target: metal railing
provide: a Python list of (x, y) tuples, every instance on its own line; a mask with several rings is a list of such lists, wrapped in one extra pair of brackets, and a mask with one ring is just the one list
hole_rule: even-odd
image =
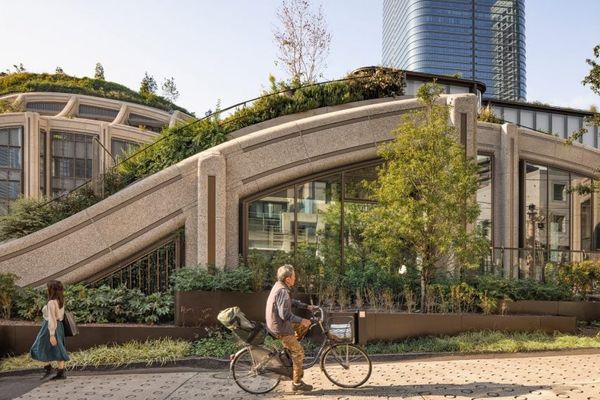
[(533, 279), (539, 281), (544, 281), (555, 280), (557, 277), (558, 269), (561, 265), (589, 260), (600, 260), (600, 251), (566, 250), (566, 249), (528, 248), (492, 247), (487, 257), (485, 257), (481, 265), (481, 272), (489, 274), (508, 277), (518, 279)]

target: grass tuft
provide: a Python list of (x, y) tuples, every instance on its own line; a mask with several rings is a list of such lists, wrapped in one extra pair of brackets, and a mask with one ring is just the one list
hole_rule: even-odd
[[(164, 364), (189, 355), (191, 347), (191, 343), (183, 340), (175, 340), (168, 338), (149, 340), (144, 342), (132, 341), (119, 345), (103, 345), (80, 351), (70, 353), (71, 360), (67, 364), (68, 369), (75, 369), (84, 367), (104, 365), (111, 365), (115, 367), (123, 366), (137, 362), (155, 363)], [(30, 358), (29, 354), (7, 358), (0, 360), (0, 371), (4, 371), (18, 369), (42, 367), (45, 363), (35, 361)]]

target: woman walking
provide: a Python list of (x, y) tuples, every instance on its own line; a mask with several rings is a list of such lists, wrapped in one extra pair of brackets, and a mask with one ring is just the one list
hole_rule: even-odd
[(65, 361), (69, 361), (69, 356), (66, 350), (64, 342), (65, 337), (64, 332), (63, 320), (64, 316), (64, 288), (60, 281), (54, 280), (47, 283), (48, 297), (48, 303), (44, 306), (42, 310), (44, 321), (34, 343), (31, 348), (30, 353), (31, 357), (35, 360), (49, 363), (44, 368), (45, 371), (42, 379), (49, 377), (52, 372), (52, 366), (50, 362), (57, 361), (57, 372), (51, 379), (66, 379), (65, 366)]

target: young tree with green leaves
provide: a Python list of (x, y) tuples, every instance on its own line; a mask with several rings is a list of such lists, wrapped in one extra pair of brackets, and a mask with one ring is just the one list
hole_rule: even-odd
[(156, 79), (155, 81), (154, 77), (145, 72), (144, 78), (142, 80), (140, 86), (139, 93), (144, 96), (148, 96), (157, 94), (156, 93), (157, 87)]
[(476, 196), (478, 185), (478, 175), (476, 161), (466, 157), (464, 147), (459, 144), (456, 129), (449, 124), (449, 107), (436, 102), (443, 90), (440, 85), (429, 83), (420, 87), (417, 96), (425, 107), (421, 110), (414, 111), (405, 116), (393, 134), (394, 140), (380, 147), (379, 154), (386, 162), (379, 170), (377, 179), (371, 186), (376, 205), (362, 215), (366, 225), (364, 232), (366, 240), (392, 263), (408, 250), (416, 255), (415, 267), (420, 270), (421, 284), (421, 311), (426, 312), (426, 289), (438, 268), (454, 266), (460, 268), (476, 264), (486, 248), (486, 242), (467, 227), (475, 222), (479, 212)]
[(165, 78), (162, 85), (161, 90), (162, 88), (162, 96), (170, 101), (174, 103), (179, 97), (179, 93), (173, 77), (169, 78)]
[[(600, 54), (600, 43), (594, 47), (593, 52), (595, 59), (586, 59), (586, 61), (591, 67), (589, 74), (582, 80), (583, 85), (589, 85), (592, 91), (600, 96), (600, 65), (598, 61)], [(595, 115), (587, 119), (588, 124), (593, 125), (600, 126), (600, 114), (595, 114)]]
[(100, 62), (97, 62), (95, 66), (94, 74), (94, 78), (97, 79), (101, 80), (105, 80), (104, 68)]

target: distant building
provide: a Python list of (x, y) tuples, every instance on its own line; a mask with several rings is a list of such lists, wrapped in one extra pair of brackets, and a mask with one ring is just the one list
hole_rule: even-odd
[(463, 0), (441, 1), (407, 0), (383, 0), (383, 29), (382, 64), (386, 66), (412, 71), (443, 75), (452, 75), (457, 74), (464, 79), (478, 80), (487, 86), (486, 96), (502, 100), (525, 100), (526, 96), (525, 63), (525, 27), (524, 0)]

